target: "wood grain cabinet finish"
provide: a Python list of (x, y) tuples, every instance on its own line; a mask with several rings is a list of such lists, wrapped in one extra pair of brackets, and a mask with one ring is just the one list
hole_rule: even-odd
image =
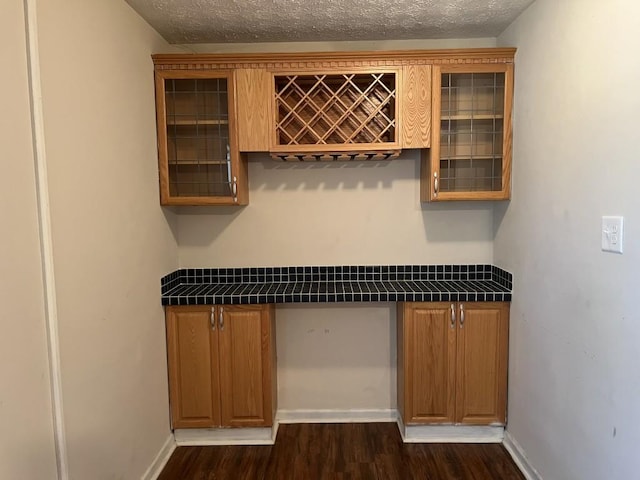
[(245, 156), (241, 157), (237, 142), (235, 76), (232, 70), (203, 71), (155, 70), (157, 132), (158, 136), (160, 199), (162, 205), (244, 205), (248, 203), (247, 166)]
[(253, 305), (249, 306), (166, 306), (166, 313), (172, 428), (243, 427), (267, 427), (272, 425), (276, 406), (276, 395), (274, 307), (270, 305)]
[(273, 88), (271, 110), (273, 117), (270, 151), (275, 154), (292, 154), (291, 158), (300, 158), (295, 153), (303, 153), (312, 158), (314, 154), (337, 152), (392, 152), (395, 157), (402, 148), (424, 148), (430, 145), (431, 105), (431, 65), (406, 65), (401, 67), (345, 68), (346, 62), (340, 62), (335, 66), (315, 71), (274, 71), (270, 84)]
[(511, 170), (511, 116), (513, 89), (514, 48), (485, 49), (239, 54), (153, 54), (156, 83), (156, 98), (161, 204), (166, 205), (244, 205), (248, 204), (247, 152), (264, 152), (282, 160), (363, 160), (396, 158), (403, 149), (421, 149), (421, 200), (425, 202), (451, 200), (501, 200), (510, 198)]
[(298, 157), (312, 159), (314, 154), (324, 154), (336, 152), (354, 152), (388, 150), (400, 151), (399, 127), (399, 98), (401, 94), (400, 69), (387, 67), (367, 68), (350, 68), (345, 66), (312, 70), (273, 70), (272, 93), (273, 136), (270, 151), (274, 154), (281, 154), (294, 160)]
[(500, 302), (438, 303), (407, 303), (398, 303), (397, 335), (398, 349), (398, 407), (404, 424), (446, 424), (503, 425), (506, 421), (506, 395), (507, 381), (509, 304)]
[(242, 68), (235, 71), (237, 99), (237, 123), (239, 150), (243, 152), (266, 152), (270, 149), (273, 127), (271, 115), (272, 83), (272, 75), (264, 68)]
[(400, 101), (401, 133), (401, 147), (407, 149), (418, 149), (429, 148), (431, 144), (431, 138), (432, 70), (432, 65), (405, 65), (402, 71), (402, 97)]
[(421, 201), (466, 200), (504, 200), (510, 198), (511, 184), (512, 131), (511, 122), (513, 91), (513, 64), (494, 65), (439, 65), (433, 67), (432, 92), (432, 136), (431, 149), (422, 151), (421, 192)]

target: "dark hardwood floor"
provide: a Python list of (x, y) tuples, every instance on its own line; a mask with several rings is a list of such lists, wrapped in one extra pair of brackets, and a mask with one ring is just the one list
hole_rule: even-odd
[(392, 423), (302, 424), (280, 425), (275, 446), (178, 447), (157, 480), (263, 480), (404, 480), (413, 479), (436, 480), (459, 479), (488, 480), (525, 479), (501, 444), (403, 444), (396, 425)]

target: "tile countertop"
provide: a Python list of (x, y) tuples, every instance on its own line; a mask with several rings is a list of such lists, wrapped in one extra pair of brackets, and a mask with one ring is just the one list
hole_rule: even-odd
[(492, 265), (477, 265), (327, 266), (261, 267), (235, 268), (181, 269), (171, 273), (161, 279), (162, 305), (214, 305), (289, 303), (431, 301), (511, 301), (512, 292), (512, 274)]

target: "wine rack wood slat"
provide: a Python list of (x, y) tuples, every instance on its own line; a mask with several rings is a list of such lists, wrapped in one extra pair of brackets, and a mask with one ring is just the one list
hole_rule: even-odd
[(294, 152), (302, 148), (314, 145), (341, 146), (350, 147), (378, 145), (382, 148), (387, 148), (391, 145), (397, 145), (397, 127), (398, 71), (369, 72), (282, 74), (274, 74), (274, 86), (275, 144), (273, 150), (277, 151), (290, 146)]

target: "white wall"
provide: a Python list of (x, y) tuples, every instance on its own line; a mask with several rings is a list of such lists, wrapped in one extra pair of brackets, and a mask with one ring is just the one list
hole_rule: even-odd
[[(596, 1), (592, 0), (537, 0), (499, 39), (499, 44), (517, 46), (515, 92), (513, 198), (507, 209), (496, 209), (495, 263), (514, 272), (514, 301), (512, 305), (508, 430), (544, 478), (558, 480), (638, 479), (640, 434), (640, 374), (637, 349), (640, 344), (640, 315), (636, 300), (640, 276), (640, 200), (638, 194), (638, 126), (640, 71), (640, 4), (631, 0)], [(600, 251), (601, 215), (625, 215), (625, 252), (621, 256)]]
[(0, 348), (0, 479), (48, 479), (56, 476), (51, 399), (49, 381), (36, 199), (34, 160), (31, 139), (24, 12), (22, 0), (9, 0), (0, 3), (0, 56), (3, 60), (3, 73), (0, 77), (0, 102), (3, 112), (0, 118), (0, 144), (2, 148), (2, 173), (0, 177), (0, 222), (2, 229), (0, 240), (0, 302), (2, 306)]
[(266, 156), (253, 158), (249, 165), (250, 205), (243, 207), (181, 208), (178, 217), (181, 267), (225, 266), (349, 265), (425, 263), (464, 263), (491, 262), (493, 249), (493, 205), (488, 203), (421, 204), (419, 196), (419, 164), (418, 151), (407, 151), (400, 159), (384, 162), (343, 162), (315, 164), (294, 164), (275, 161)]
[(45, 0), (37, 3), (46, 147), (47, 152), (59, 325), (65, 423), (71, 479), (140, 478), (169, 436), (164, 319), (159, 297), (160, 277), (177, 267), (177, 244), (171, 229), (173, 215), (160, 209), (158, 197), (153, 70), (150, 53), (168, 50), (168, 44), (122, 1)]
[[(463, 263), (491, 263), (493, 259), (493, 204), (486, 203), (421, 204), (419, 198), (419, 151), (406, 151), (401, 158), (390, 162), (314, 164), (292, 164), (273, 161), (268, 156), (254, 155), (249, 163), (250, 204), (242, 208), (181, 208), (178, 215), (180, 266), (191, 267)], [(309, 305), (277, 307), (278, 372), (280, 409), (387, 409), (396, 407), (395, 310), (388, 304), (352, 306), (342, 304), (329, 307)], [(474, 41), (369, 42), (365, 46), (348, 43), (298, 44), (279, 44), (279, 51), (367, 49), (434, 48), (495, 46), (494, 40)], [(234, 46), (233, 51), (265, 50), (257, 46)], [(201, 52), (205, 48), (190, 47)]]
[(282, 410), (382, 410), (396, 408), (396, 350), (395, 303), (368, 303), (364, 304), (325, 304), (322, 308), (297, 304), (278, 306), (276, 311), (278, 366), (278, 408)]

